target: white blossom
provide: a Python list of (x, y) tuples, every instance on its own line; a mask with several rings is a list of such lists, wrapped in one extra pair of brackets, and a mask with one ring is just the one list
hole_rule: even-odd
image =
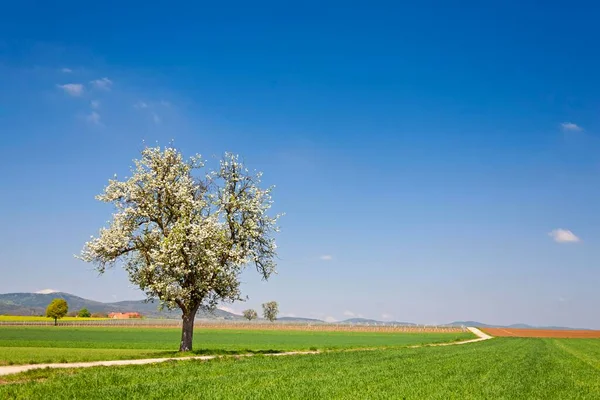
[(275, 272), (275, 242), (272, 234), (277, 231), (276, 222), (279, 216), (270, 217), (267, 213), (272, 205), (271, 188), (260, 189), (260, 174), (250, 174), (237, 156), (227, 153), (221, 161), (219, 169), (199, 178), (193, 173), (206, 167), (199, 154), (185, 161), (180, 152), (173, 148), (144, 148), (141, 160), (135, 160), (130, 178), (120, 182), (116, 177), (110, 180), (103, 193), (97, 196), (98, 200), (114, 204), (116, 210), (108, 227), (102, 228), (98, 236), (88, 240), (79, 258), (94, 263), (100, 273), (117, 262), (122, 261), (131, 281), (146, 293), (147, 297), (160, 299), (162, 306), (170, 308), (180, 307), (185, 315), (194, 315), (200, 307), (214, 308), (219, 302), (241, 300), (239, 276), (246, 264), (254, 264), (264, 280)]

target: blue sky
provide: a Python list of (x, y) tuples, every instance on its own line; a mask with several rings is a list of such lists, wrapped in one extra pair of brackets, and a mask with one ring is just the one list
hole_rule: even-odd
[(275, 185), (276, 211), (286, 211), (281, 221), (279, 274), (264, 284), (251, 269), (243, 277), (243, 288), (250, 301), (228, 306), (238, 311), (273, 299), (279, 301), (282, 314), (338, 320), (353, 316), (423, 323), (442, 323), (463, 319), (504, 324), (519, 322), (599, 328), (600, 191), (598, 181), (600, 170), (600, 58), (597, 53), (599, 6), (575, 2), (503, 2), (491, 6), (469, 1), (450, 7), (445, 1), (414, 4), (304, 2), (293, 6), (281, 3), (227, 3), (127, 2), (39, 4), (23, 1), (4, 5), (0, 18), (0, 166), (4, 172), (2, 181), (0, 247), (0, 292), (31, 291), (52, 288), (103, 301), (141, 298), (119, 268), (99, 278), (87, 264), (72, 258), (111, 216), (111, 208), (93, 200), (115, 172), (123, 177), (144, 144), (168, 144), (171, 139), (186, 155), (200, 153), (210, 160), (226, 151), (240, 152), (250, 167), (264, 171), (265, 182)]

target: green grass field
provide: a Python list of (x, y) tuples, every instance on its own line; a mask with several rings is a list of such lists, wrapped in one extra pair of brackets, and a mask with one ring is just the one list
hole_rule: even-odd
[(15, 376), (5, 377), (4, 384), (0, 386), (0, 398), (107, 399), (160, 399), (164, 398), (189, 399), (301, 399), (312, 398), (335, 399), (362, 398), (377, 399), (595, 399), (600, 398), (600, 339), (531, 339), (497, 338), (489, 341), (457, 346), (431, 347), (350, 352), (336, 352), (314, 355), (277, 357), (257, 356), (251, 358), (172, 362), (145, 366), (105, 367), (75, 370), (38, 370)]
[[(108, 360), (163, 357), (177, 356), (180, 337), (180, 329), (163, 328), (141, 328), (51, 327), (27, 327), (5, 326), (0, 328), (0, 365)], [(388, 333), (366, 332), (329, 332), (321, 331), (208, 329), (196, 328), (194, 336), (195, 354), (206, 354), (272, 353), (284, 351), (317, 349), (322, 350), (375, 347), (400, 347), (419, 344), (446, 342), (472, 338), (473, 334), (464, 332), (446, 333)]]

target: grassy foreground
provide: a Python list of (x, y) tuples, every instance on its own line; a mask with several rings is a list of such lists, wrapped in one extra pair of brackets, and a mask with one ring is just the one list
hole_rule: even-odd
[(257, 356), (251, 358), (172, 362), (145, 366), (108, 367), (74, 370), (39, 370), (5, 378), (4, 384), (0, 386), (0, 398), (107, 399), (226, 399), (272, 398), (277, 399), (340, 398), (476, 399), (600, 399), (600, 341), (583, 339), (526, 339), (498, 338), (493, 340), (458, 346), (431, 347), (354, 352), (337, 352), (318, 355), (277, 357)]
[[(163, 357), (176, 356), (181, 333), (180, 329), (160, 328), (144, 328), (48, 327), (19, 327), (7, 326), (0, 328), (0, 365), (108, 360)], [(420, 344), (446, 342), (472, 338), (473, 334), (464, 332), (444, 333), (335, 332), (276, 330), (265, 330), (201, 329), (197, 328), (194, 335), (195, 354), (206, 354), (272, 353), (284, 351), (317, 349), (322, 350), (372, 347), (400, 347)]]

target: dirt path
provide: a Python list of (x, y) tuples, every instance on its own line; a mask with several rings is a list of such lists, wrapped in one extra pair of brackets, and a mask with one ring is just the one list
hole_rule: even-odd
[[(0, 376), (14, 374), (24, 372), (35, 369), (54, 368), (84, 368), (102, 366), (142, 365), (169, 361), (186, 360), (208, 360), (225, 357), (250, 357), (254, 354), (245, 354), (243, 355), (236, 355), (230, 356), (214, 355), (182, 357), (123, 360), (68, 363), (37, 364), (10, 366), (4, 366), (0, 367)], [(411, 346), (409, 348), (440, 346), (459, 345), (491, 339), (493, 338), (476, 328), (466, 328), (479, 338), (456, 342), (442, 343)], [(303, 355), (317, 354), (322, 353), (319, 351), (294, 351), (290, 352), (286, 352), (269, 354), (265, 354), (265, 356), (280, 356)], [(365, 350), (375, 350), (377, 349), (371, 348)], [(362, 349), (351, 349), (355, 351)]]
[(483, 332), (477, 328), (471, 327), (466, 328), (478, 337), (476, 339), (472, 339), (456, 342), (437, 343), (421, 345), (409, 346), (409, 348), (432, 347), (447, 346), (456, 345), (460, 345), (477, 342), (492, 339), (493, 337)]
[(484, 332), (477, 328), (473, 327), (467, 327), (467, 329), (477, 336), (478, 336), (478, 339), (474, 339), (464, 342), (471, 342), (475, 341), (488, 340), (493, 338), (494, 337)]

